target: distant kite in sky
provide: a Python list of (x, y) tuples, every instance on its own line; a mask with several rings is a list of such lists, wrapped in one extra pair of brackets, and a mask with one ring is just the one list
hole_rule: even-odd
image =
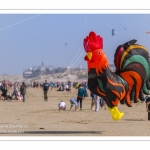
[(66, 47), (68, 43), (65, 43), (65, 45)]
[(112, 36), (116, 35), (115, 34), (115, 29), (112, 29)]
[(150, 31), (147, 31), (146, 34), (150, 34)]

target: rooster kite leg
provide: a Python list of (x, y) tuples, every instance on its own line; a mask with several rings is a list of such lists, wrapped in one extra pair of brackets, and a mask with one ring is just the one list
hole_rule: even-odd
[(109, 111), (112, 116), (113, 120), (118, 121), (116, 120), (120, 120), (124, 115), (124, 113), (120, 112), (117, 107), (109, 108), (108, 106)]

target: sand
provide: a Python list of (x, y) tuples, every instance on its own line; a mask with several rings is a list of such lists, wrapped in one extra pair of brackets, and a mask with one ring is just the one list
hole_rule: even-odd
[[(108, 110), (104, 110), (104, 108), (100, 108), (99, 112), (90, 111), (91, 99), (92, 98), (88, 97), (83, 101), (83, 110), (76, 112), (73, 107), (73, 111), (69, 111), (70, 105), (69, 99), (72, 97), (76, 97), (76, 90), (72, 88), (72, 93), (60, 92), (55, 91), (57, 90), (50, 91), (49, 89), (48, 96), (48, 102), (44, 102), (42, 89), (35, 89), (30, 87), (27, 89), (26, 102), (24, 103), (21, 101), (14, 101), (8, 100), (4, 101), (0, 100), (0, 107), (1, 105), (0, 114), (0, 135), (3, 136), (48, 136), (150, 136), (150, 128), (148, 118), (148, 113), (146, 112), (145, 103), (135, 104), (130, 108), (125, 105), (118, 105), (119, 110), (125, 113), (125, 114), (121, 120), (117, 121), (112, 120), (111, 116)], [(66, 103), (67, 107), (66, 111), (59, 111), (57, 106), (60, 100), (62, 100)]]

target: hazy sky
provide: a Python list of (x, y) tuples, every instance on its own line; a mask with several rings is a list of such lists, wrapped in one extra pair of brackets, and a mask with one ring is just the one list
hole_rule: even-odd
[[(59, 14), (17, 14), (0, 14), (0, 51), (1, 55), (0, 64), (0, 74), (22, 75), (23, 71), (28, 68), (34, 66), (40, 66), (43, 60), (44, 65), (51, 65), (55, 67), (66, 67), (71, 65), (73, 67), (79, 67), (81, 64), (83, 68), (86, 68), (86, 63), (83, 59), (85, 54), (83, 47), (83, 39), (87, 36), (90, 31), (94, 31), (102, 36), (104, 40), (104, 50), (109, 61), (109, 63), (113, 63), (115, 50), (121, 44), (133, 39), (137, 39), (137, 43), (145, 46), (150, 52), (150, 34), (146, 34), (147, 31), (150, 31), (150, 14), (97, 14)], [(112, 36), (112, 29), (115, 29), (115, 34), (116, 35)]]

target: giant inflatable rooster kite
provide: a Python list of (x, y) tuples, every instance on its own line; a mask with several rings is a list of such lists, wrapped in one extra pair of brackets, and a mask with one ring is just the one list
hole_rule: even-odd
[(104, 99), (112, 116), (113, 119), (117, 121), (121, 119), (124, 114), (124, 113), (119, 111), (117, 107), (118, 103), (124, 99), (127, 105), (127, 106), (132, 107), (130, 100), (130, 96), (132, 88), (133, 87), (135, 87), (135, 97), (137, 101), (139, 99), (138, 98), (143, 101), (144, 99), (144, 94), (148, 95), (149, 93), (148, 88), (149, 90), (148, 84), (150, 76), (149, 54), (146, 48), (140, 45), (136, 44), (135, 45), (136, 40), (132, 40), (122, 45), (118, 46), (115, 53), (114, 57), (114, 62), (117, 69), (115, 73), (112, 72), (109, 68), (108, 60), (107, 59), (105, 54), (103, 50), (103, 38), (98, 35), (97, 36), (95, 32), (91, 32), (88, 34), (90, 35), (85, 38), (83, 42), (84, 48), (87, 54), (84, 59), (87, 61), (88, 69), (88, 87), (90, 91)]

